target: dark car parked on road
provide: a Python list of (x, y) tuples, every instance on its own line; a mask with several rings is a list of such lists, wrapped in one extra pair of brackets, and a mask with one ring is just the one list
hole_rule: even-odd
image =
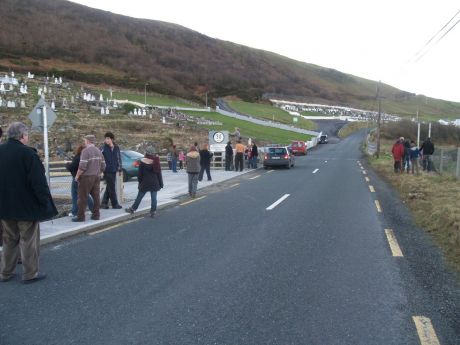
[(263, 165), (266, 170), (268, 167), (283, 166), (289, 168), (294, 167), (295, 160), (294, 155), (291, 150), (290, 150), (285, 146), (271, 146), (264, 149), (264, 154)]
[(327, 144), (328, 142), (328, 136), (326, 135), (321, 135), (318, 141), (318, 144)]

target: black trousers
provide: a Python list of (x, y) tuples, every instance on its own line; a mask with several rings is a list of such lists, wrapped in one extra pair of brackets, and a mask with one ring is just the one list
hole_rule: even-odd
[(233, 155), (226, 155), (225, 158), (225, 169), (226, 171), (233, 170), (232, 167), (233, 159)]
[(243, 153), (236, 153), (235, 158), (235, 171), (243, 171)]
[(105, 206), (109, 204), (109, 199), (113, 207), (118, 205), (118, 203), (115, 186), (116, 182), (116, 172), (114, 173), (104, 173), (104, 178), (106, 183), (106, 187), (102, 200), (101, 204)]
[(202, 181), (204, 173), (205, 170), (206, 172), (208, 181), (209, 180), (211, 180), (210, 167), (210, 165), (206, 165), (204, 166), (202, 165), (199, 173), (198, 180), (201, 181)]

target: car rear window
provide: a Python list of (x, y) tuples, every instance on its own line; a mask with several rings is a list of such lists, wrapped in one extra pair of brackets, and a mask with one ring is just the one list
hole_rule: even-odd
[(269, 148), (268, 152), (271, 154), (286, 154), (286, 149), (284, 148)]
[(137, 159), (145, 157), (144, 156), (138, 152), (134, 151), (127, 150), (129, 151), (123, 151), (122, 153), (129, 158), (133, 159)]

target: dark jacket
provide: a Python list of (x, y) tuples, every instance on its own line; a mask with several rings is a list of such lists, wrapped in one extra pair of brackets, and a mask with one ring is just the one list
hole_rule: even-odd
[(200, 165), (206, 167), (204, 166), (209, 166), (211, 162), (211, 159), (213, 155), (209, 150), (201, 150), (199, 151), (200, 159)]
[(225, 148), (226, 156), (230, 157), (233, 156), (233, 149), (231, 145), (229, 144), (227, 144)]
[(258, 149), (256, 145), (254, 144), (252, 147), (252, 157), (258, 157)]
[[(158, 156), (151, 159), (145, 157), (141, 159), (140, 164), (138, 172), (139, 191), (143, 192), (147, 192), (158, 191), (163, 187), (163, 182), (162, 175)], [(158, 167), (158, 171), (155, 172), (154, 165)], [(156, 164), (154, 164), (154, 160), (157, 160)]]
[(31, 148), (14, 139), (10, 139), (5, 143), (0, 146), (0, 187), (0, 219), (8, 219), (20, 221), (40, 221), (49, 219), (58, 214), (55, 206), (46, 180), (44, 167), (35, 151)]
[(423, 155), (431, 155), (435, 152), (434, 145), (428, 138), (427, 140), (423, 142), (422, 146), (420, 147), (420, 151), (423, 151)]
[(72, 161), (66, 164), (66, 168), (71, 174), (74, 179), (77, 173), (80, 161), (80, 154), (78, 154), (73, 157)]
[(194, 173), (198, 174), (200, 171), (200, 154), (196, 151), (192, 151), (187, 153), (186, 158), (186, 169), (187, 173)]
[(104, 172), (109, 173), (114, 173), (122, 170), (122, 163), (120, 150), (118, 145), (114, 145), (113, 149), (111, 149), (109, 145), (105, 144), (104, 145), (101, 149), (102, 154), (104, 157), (105, 162), (106, 166)]

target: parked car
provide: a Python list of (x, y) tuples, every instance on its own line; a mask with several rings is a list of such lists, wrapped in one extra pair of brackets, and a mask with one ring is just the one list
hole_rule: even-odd
[(289, 168), (294, 167), (295, 161), (294, 155), (291, 150), (290, 150), (285, 146), (271, 146), (264, 149), (264, 154), (263, 165), (266, 170), (268, 167), (279, 166), (283, 166), (289, 169)]
[(306, 155), (307, 153), (307, 145), (305, 141), (292, 141), (291, 148), (294, 155), (298, 154), (301, 155)]
[(122, 165), (123, 181), (126, 182), (133, 177), (137, 177), (138, 173), (138, 169), (140, 164), (140, 160), (145, 156), (138, 152), (130, 150), (121, 150)]
[(328, 142), (328, 136), (326, 135), (321, 135), (318, 141), (318, 144), (327, 144)]

